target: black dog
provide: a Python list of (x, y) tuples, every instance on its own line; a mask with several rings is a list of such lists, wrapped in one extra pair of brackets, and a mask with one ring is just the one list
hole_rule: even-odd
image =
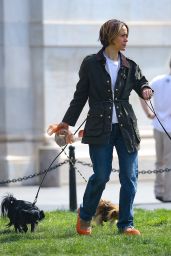
[(3, 217), (7, 216), (8, 217), (10, 221), (7, 225), (7, 227), (14, 225), (15, 231), (18, 232), (27, 232), (28, 229), (27, 224), (31, 224), (31, 232), (34, 232), (36, 224), (46, 216), (42, 210), (40, 211), (38, 207), (34, 205), (30, 202), (22, 200), (18, 200), (10, 194), (9, 195), (5, 196), (1, 204), (1, 212)]

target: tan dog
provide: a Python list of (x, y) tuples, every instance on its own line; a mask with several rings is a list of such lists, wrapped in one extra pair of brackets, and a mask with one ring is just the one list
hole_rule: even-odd
[(108, 222), (108, 221), (112, 224), (114, 224), (118, 219), (119, 212), (119, 208), (118, 205), (111, 203), (110, 201), (104, 200), (101, 199), (98, 206), (94, 218), (93, 216), (93, 221), (98, 225), (103, 225), (103, 222)]

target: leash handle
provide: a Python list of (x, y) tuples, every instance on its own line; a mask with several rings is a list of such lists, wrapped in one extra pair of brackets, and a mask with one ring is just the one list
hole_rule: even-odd
[[(48, 172), (53, 164), (56, 160), (64, 151), (68, 145), (67, 143), (61, 150), (57, 156), (53, 159), (46, 171), (41, 181), (37, 192), (33, 203), (33, 206), (36, 204), (39, 192), (45, 178)], [(86, 121), (87, 120), (86, 118), (76, 130), (74, 133), (74, 135), (75, 135)]]

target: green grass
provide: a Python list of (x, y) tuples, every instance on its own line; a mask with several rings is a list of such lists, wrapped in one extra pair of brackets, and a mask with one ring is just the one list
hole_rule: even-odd
[(0, 256), (6, 256), (10, 255), (17, 256), (35, 256), (44, 255), (48, 256), (59, 255), (63, 256), (67, 255), (90, 256), (111, 256), (115, 255), (120, 256), (142, 256), (171, 256), (171, 211), (162, 209), (153, 211), (147, 211), (139, 209), (135, 209), (135, 219), (136, 227), (141, 231), (142, 235), (140, 236), (127, 236), (119, 234), (115, 225), (111, 226), (108, 222), (102, 227), (97, 226), (93, 227), (93, 234), (90, 236), (78, 236), (75, 231), (76, 213), (65, 211), (61, 211), (47, 212), (44, 220), (40, 222), (35, 233), (30, 233), (30, 231), (25, 234), (16, 234), (13, 228), (7, 229), (5, 226), (9, 220), (0, 218)]

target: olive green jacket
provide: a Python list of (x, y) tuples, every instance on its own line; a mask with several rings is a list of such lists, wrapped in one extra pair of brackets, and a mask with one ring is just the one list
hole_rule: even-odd
[(139, 67), (135, 62), (127, 58), (122, 54), (120, 53), (121, 64), (119, 69), (114, 91), (112, 91), (110, 75), (108, 73), (105, 68), (106, 59), (103, 54), (104, 49), (102, 48), (98, 53), (86, 57), (83, 61), (80, 68), (79, 75), (80, 78), (77, 84), (73, 98), (67, 111), (62, 121), (67, 123), (71, 126), (75, 125), (84, 106), (88, 99), (89, 109), (84, 130), (84, 135), (82, 141), (83, 143), (94, 144), (104, 144), (109, 143), (109, 140), (112, 127), (112, 117), (113, 105), (115, 103), (116, 113), (123, 138), (128, 151), (129, 153), (139, 149), (140, 137), (137, 125), (137, 119), (130, 103), (129, 102), (129, 97), (132, 90), (135, 90), (138, 95), (142, 98), (142, 88), (149, 87), (148, 82), (144, 76), (143, 76)]

